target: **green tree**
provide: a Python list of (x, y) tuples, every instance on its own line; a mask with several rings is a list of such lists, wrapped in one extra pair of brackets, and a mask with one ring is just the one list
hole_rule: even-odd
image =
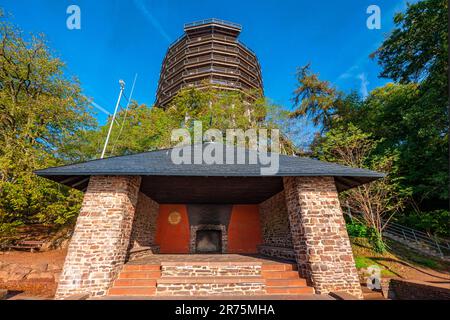
[(19, 29), (10, 23), (0, 13), (0, 220), (0, 224), (41, 222), (50, 223), (64, 223), (72, 218), (79, 205), (80, 194), (74, 191), (57, 185), (47, 180), (36, 177), (32, 172), (36, 169), (64, 163), (64, 155), (60, 151), (64, 145), (77, 132), (94, 124), (93, 120), (88, 112), (87, 100), (82, 94), (77, 79), (67, 79), (64, 74), (64, 63), (52, 55), (43, 37), (31, 35), (26, 38)]
[[(448, 10), (447, 1), (443, 0), (423, 0), (413, 4), (409, 4), (405, 13), (397, 13), (394, 18), (395, 28), (372, 56), (377, 58), (379, 63), (384, 68), (380, 75), (383, 77), (393, 79), (402, 83), (419, 82), (424, 81), (439, 84), (433, 88), (441, 91), (445, 98), (449, 96), (445, 85), (448, 81), (447, 77), (448, 63), (448, 33), (447, 35), (448, 18), (447, 14)], [(443, 100), (444, 104), (448, 101)]]
[[(288, 112), (282, 110), (280, 106), (272, 104), (268, 99), (264, 97), (258, 92), (251, 91), (247, 92), (228, 91), (222, 88), (214, 88), (205, 83), (205, 88), (201, 89), (197, 88), (189, 88), (180, 91), (170, 105), (167, 111), (180, 125), (191, 129), (194, 121), (201, 121), (203, 126), (203, 131), (213, 128), (218, 129), (225, 133), (227, 129), (239, 128), (245, 130), (252, 128), (255, 129), (280, 129), (280, 148), (282, 153), (292, 154), (296, 152), (296, 148), (286, 134), (287, 129), (286, 122), (288, 118)], [(249, 100), (249, 96), (254, 97)]]
[(374, 140), (369, 133), (366, 133), (351, 123), (334, 128), (327, 132), (313, 151), (315, 156), (324, 161), (334, 162), (353, 167), (366, 168), (386, 173), (386, 177), (354, 188), (340, 194), (343, 203), (349, 206), (353, 212), (359, 213), (364, 224), (372, 230), (371, 241), (375, 250), (382, 252), (386, 249), (381, 235), (386, 224), (396, 212), (403, 209), (406, 200), (410, 194), (410, 190), (403, 187), (397, 172), (397, 164), (398, 156), (397, 152), (386, 151), (380, 155), (375, 152), (380, 141)]
[[(276, 128), (282, 131), (286, 129), (287, 112), (255, 93), (245, 93), (223, 90), (206, 85), (204, 88), (189, 88), (180, 90), (167, 108), (153, 107), (132, 103), (128, 110), (120, 110), (116, 117), (117, 123), (113, 127), (106, 155), (110, 156), (123, 155), (170, 147), (176, 145), (171, 140), (171, 133), (173, 129), (184, 128), (193, 129), (193, 121), (202, 121), (203, 131), (213, 128), (218, 129), (225, 133), (227, 129), (238, 128), (245, 130), (251, 128)], [(110, 123), (111, 117), (105, 125), (94, 130), (84, 131), (79, 131), (71, 144), (67, 144), (65, 154), (70, 156), (71, 161), (83, 161), (98, 158), (101, 153)], [(295, 147), (285, 134), (280, 136), (282, 152), (291, 154), (295, 152)], [(247, 99), (250, 94), (257, 99)]]
[(371, 132), (375, 139), (383, 139), (378, 148), (381, 151), (387, 149), (396, 149), (399, 154), (399, 175), (405, 177), (404, 184), (412, 189), (417, 203), (436, 203), (439, 209), (439, 200), (444, 201), (448, 199), (448, 153), (447, 136), (445, 131), (446, 119), (442, 117), (438, 108), (431, 107), (427, 108), (422, 102), (420, 85), (416, 83), (404, 84), (395, 84), (391, 83), (372, 91), (359, 112), (360, 116), (359, 125), (364, 131)]
[[(173, 118), (163, 109), (156, 107), (149, 107), (143, 104), (140, 105), (133, 101), (127, 109), (123, 109), (118, 112), (116, 116), (116, 121), (113, 127), (106, 153), (107, 157), (150, 151), (157, 149), (167, 148), (171, 146), (170, 138), (172, 129), (180, 127), (177, 119)], [(92, 160), (100, 157), (112, 118), (110, 117), (105, 125), (92, 130), (79, 131), (71, 142), (67, 146), (68, 151), (65, 153), (70, 154), (71, 162)]]
[[(309, 66), (303, 67), (299, 73), (299, 87), (295, 93), (297, 109), (292, 115), (296, 117), (310, 116), (322, 129), (322, 133), (342, 124), (354, 123), (365, 132), (371, 133), (373, 138), (382, 141), (378, 144), (376, 152), (382, 154), (386, 149), (396, 150), (398, 154), (398, 174), (406, 179), (401, 181), (405, 187), (412, 188), (415, 201), (422, 210), (448, 209), (449, 193), (448, 96), (448, 65), (447, 2), (440, 0), (424, 0), (408, 6), (405, 12), (397, 14), (394, 19), (396, 26), (379, 48), (372, 56), (377, 59), (382, 68), (381, 76), (397, 81), (375, 89), (363, 100), (354, 93), (343, 94), (336, 91), (331, 84), (322, 80), (310, 70)], [(317, 144), (321, 135), (312, 143)]]
[(322, 132), (331, 128), (333, 119), (338, 114), (338, 110), (342, 107), (342, 102), (343, 94), (335, 88), (327, 81), (320, 80), (318, 74), (312, 72), (309, 64), (297, 69), (297, 87), (294, 92), (293, 102), (295, 110), (290, 115), (291, 118), (307, 117), (312, 120), (313, 124), (320, 127)]
[[(405, 132), (396, 131), (401, 139), (402, 147), (403, 171), (406, 175), (410, 185), (415, 186), (416, 197), (419, 201), (426, 200), (426, 205), (430, 207), (439, 200), (448, 204), (448, 132), (449, 128), (448, 117), (448, 15), (448, 5), (446, 0), (423, 0), (414, 4), (410, 4), (404, 13), (398, 13), (394, 19), (396, 27), (374, 54), (383, 69), (380, 76), (393, 79), (403, 84), (411, 84), (411, 87), (387, 88), (387, 91), (414, 90), (415, 100), (407, 107), (402, 107), (400, 128)], [(394, 110), (390, 107), (389, 112)]]
[[(169, 106), (168, 111), (171, 115), (179, 120), (181, 124), (188, 128), (192, 126), (193, 121), (202, 121), (204, 129), (215, 128), (224, 131), (229, 128), (239, 128), (244, 129), (261, 127), (260, 126), (266, 123), (264, 121), (267, 111), (267, 104), (265, 98), (255, 92), (245, 92), (231, 91), (221, 88), (216, 88), (205, 82), (205, 88), (192, 88), (182, 89), (173, 100)], [(255, 99), (247, 99), (251, 95)]]

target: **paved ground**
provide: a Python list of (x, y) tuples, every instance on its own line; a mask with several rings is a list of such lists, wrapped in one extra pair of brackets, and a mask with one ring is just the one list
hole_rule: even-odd
[(142, 258), (134, 260), (127, 264), (159, 264), (162, 262), (171, 262), (190, 263), (195, 262), (230, 263), (246, 263), (250, 262), (261, 263), (295, 263), (295, 262), (257, 255), (231, 254), (155, 254)]
[(0, 262), (5, 263), (12, 263), (24, 265), (39, 264), (41, 263), (54, 264), (58, 265), (62, 267), (67, 253), (67, 249), (60, 250), (54, 250), (43, 252), (34, 252), (32, 253), (28, 251), (0, 251)]
[[(8, 251), (0, 252), (0, 270), (2, 265), (13, 265), (17, 268), (29, 268), (33, 269), (35, 266), (44, 265), (52, 266), (53, 269), (58, 270), (62, 269), (67, 250), (52, 250), (45, 252), (36, 252), (32, 253), (28, 251)], [(32, 297), (40, 299), (50, 298), (54, 296), (56, 288), (56, 283), (53, 281), (42, 281), (41, 279), (29, 280), (23, 280), (4, 282), (0, 275), (0, 289), (8, 289), (10, 293), (9, 297), (13, 297), (18, 299)], [(60, 271), (55, 271), (56, 276)]]

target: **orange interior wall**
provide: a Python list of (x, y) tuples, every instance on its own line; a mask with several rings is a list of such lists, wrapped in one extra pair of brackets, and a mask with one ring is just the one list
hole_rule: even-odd
[[(160, 253), (189, 253), (190, 231), (186, 205), (172, 204), (161, 204), (159, 208), (159, 213), (157, 223), (157, 229), (155, 243), (160, 246)], [(262, 243), (261, 228), (260, 223), (258, 205), (233, 205), (231, 216), (228, 228), (228, 253), (257, 253), (257, 246)], [(170, 224), (168, 220), (169, 214), (174, 211), (180, 212), (181, 220), (177, 225)]]
[[(157, 223), (157, 229), (155, 243), (160, 246), (160, 253), (189, 253), (190, 231), (189, 223), (187, 213), (187, 209), (185, 205), (169, 204), (161, 204), (159, 208), (159, 213)], [(176, 225), (169, 224), (168, 217), (173, 210), (179, 212), (182, 220)]]
[(228, 229), (228, 253), (257, 253), (257, 245), (261, 244), (262, 241), (258, 205), (233, 205), (231, 217)]

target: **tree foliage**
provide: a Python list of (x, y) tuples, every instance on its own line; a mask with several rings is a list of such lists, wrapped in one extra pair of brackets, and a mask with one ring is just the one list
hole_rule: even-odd
[(310, 64), (308, 64), (297, 69), (297, 87), (294, 92), (293, 102), (295, 109), (290, 116), (293, 118), (303, 117), (305, 116), (311, 119), (315, 127), (320, 125), (322, 130), (330, 129), (332, 120), (341, 104), (342, 98), (342, 93), (337, 90), (328, 82), (319, 79), (319, 76), (311, 71)]
[[(171, 130), (182, 127), (192, 129), (193, 121), (201, 121), (204, 129), (215, 128), (224, 131), (229, 128), (277, 128), (281, 130), (281, 151), (286, 154), (299, 153), (292, 139), (293, 121), (308, 119), (321, 130), (310, 148), (315, 156), (323, 160), (337, 162), (356, 167), (363, 167), (388, 173), (386, 178), (374, 183), (362, 186), (344, 194), (345, 199), (355, 210), (363, 212), (367, 223), (380, 233), (382, 228), (381, 219), (404, 208), (404, 201), (411, 193), (412, 199), (407, 208), (414, 207), (412, 214), (403, 214), (402, 220), (418, 224), (428, 231), (444, 234), (438, 226), (447, 225), (444, 220), (448, 218), (448, 67), (447, 2), (443, 0), (423, 0), (408, 6), (405, 12), (397, 14), (394, 19), (395, 27), (372, 56), (382, 67), (381, 76), (394, 82), (375, 89), (364, 99), (354, 92), (346, 94), (340, 91), (331, 83), (322, 79), (307, 65), (297, 70), (298, 87), (293, 94), (294, 112), (289, 112), (271, 102), (259, 92), (236, 92), (214, 87), (206, 83), (202, 89), (187, 88), (180, 91), (167, 108), (151, 107), (133, 102), (129, 108), (118, 113), (107, 151), (107, 156), (128, 154), (170, 147)], [(78, 81), (65, 77), (65, 64), (51, 52), (42, 36), (26, 36), (0, 15), (0, 233), (24, 223), (64, 224), (73, 220), (80, 207), (81, 193), (35, 176), (34, 169), (99, 158), (111, 119), (104, 126), (96, 127)]]
[(374, 248), (380, 251), (384, 251), (384, 245), (381, 236), (383, 229), (394, 213), (404, 208), (405, 202), (410, 193), (410, 189), (402, 187), (401, 182), (402, 178), (398, 176), (397, 168), (398, 152), (386, 150), (381, 155), (375, 152), (380, 141), (374, 140), (370, 134), (365, 133), (354, 125), (350, 123), (332, 129), (328, 131), (314, 150), (315, 156), (322, 160), (339, 163), (348, 166), (360, 168), (366, 168), (385, 173), (387, 177), (351, 189), (341, 194), (342, 202), (354, 212), (360, 214), (366, 226), (375, 231), (375, 236), (373, 240)]
[[(448, 203), (448, 164), (448, 132), (449, 128), (448, 115), (449, 98), (448, 93), (448, 4), (446, 0), (425, 0), (409, 5), (405, 13), (398, 13), (394, 19), (396, 27), (390, 35), (373, 55), (382, 67), (381, 76), (393, 79), (408, 86), (398, 88), (410, 96), (414, 95), (413, 100), (409, 99), (407, 106), (403, 101), (403, 107), (396, 111), (397, 119), (401, 117), (399, 125), (395, 126), (392, 119), (389, 123), (391, 128), (397, 128), (401, 130), (391, 130), (392, 134), (398, 134), (402, 144), (402, 160), (404, 164), (404, 173), (410, 183), (414, 187), (415, 195), (419, 202), (425, 200), (430, 208), (437, 208), (432, 202)], [(384, 108), (389, 112), (395, 112), (392, 105), (385, 104)]]
[[(364, 100), (355, 93), (345, 94), (339, 92), (329, 83), (321, 79), (311, 71), (309, 65), (300, 69), (298, 89), (294, 92), (296, 109), (291, 116), (296, 117), (313, 116), (313, 122), (323, 129), (322, 133), (344, 125), (353, 124), (379, 142), (374, 153), (381, 155), (390, 150), (395, 151), (398, 157), (396, 174), (400, 177), (402, 186), (412, 190), (414, 203), (418, 204), (421, 210), (448, 209), (449, 194), (448, 99), (448, 73), (447, 1), (439, 0), (424, 0), (408, 6), (405, 12), (397, 14), (394, 19), (396, 27), (387, 37), (380, 47), (372, 56), (377, 59), (382, 68), (381, 76), (396, 81), (376, 88)], [(312, 150), (321, 143), (321, 135), (318, 135), (312, 146)]]
[[(444, 89), (442, 86), (447, 80), (446, 74), (448, 67), (448, 39), (447, 28), (448, 22), (447, 9), (448, 11), (447, 1), (443, 0), (423, 0), (413, 4), (409, 4), (405, 12), (397, 13), (394, 18), (395, 28), (383, 43), (372, 56), (377, 58), (379, 63), (383, 69), (381, 73), (382, 77), (389, 78), (402, 83), (420, 82), (424, 81), (431, 82), (438, 81), (434, 89)], [(446, 87), (442, 94), (448, 96)], [(440, 80), (444, 82), (439, 85)]]
[[(118, 112), (116, 116), (116, 121), (113, 127), (107, 149), (105, 155), (108, 157), (155, 150), (169, 147), (171, 146), (170, 135), (171, 129), (179, 126), (173, 118), (163, 109), (155, 107), (150, 107), (136, 102), (132, 102), (128, 109), (123, 109)], [(96, 128), (91, 130), (80, 131), (67, 146), (70, 162), (85, 161), (95, 159), (100, 157), (111, 121), (111, 116), (105, 125)]]
[(87, 100), (82, 94), (78, 82), (74, 79), (67, 79), (64, 74), (64, 63), (52, 55), (43, 37), (32, 35), (26, 38), (19, 29), (0, 16), (0, 219), (0, 223), (35, 222), (64, 223), (71, 219), (78, 208), (80, 195), (76, 192), (35, 176), (32, 170), (64, 163), (64, 155), (60, 153), (65, 143), (78, 131), (91, 126), (94, 122), (87, 110)]
[[(239, 128), (245, 130), (252, 128), (279, 129), (283, 132), (287, 129), (285, 121), (288, 114), (278, 106), (272, 104), (265, 98), (253, 93), (246, 93), (230, 91), (206, 86), (202, 88), (188, 88), (179, 91), (171, 103), (165, 108), (155, 106), (150, 107), (133, 103), (128, 110), (122, 110), (116, 115), (117, 122), (112, 131), (109, 145), (106, 152), (107, 156), (120, 155), (172, 147), (177, 143), (171, 141), (171, 133), (172, 129), (186, 128), (193, 134), (193, 121), (200, 121), (204, 132), (212, 128), (220, 130), (225, 134), (227, 129)], [(108, 123), (96, 130), (80, 133), (75, 141), (77, 145), (81, 146), (76, 153), (71, 155), (72, 161), (83, 155), (82, 161), (98, 157), (101, 152), (111, 119), (109, 119)], [(295, 147), (285, 135), (281, 134), (281, 152), (291, 154), (295, 152)], [(256, 96), (255, 100), (247, 98), (249, 94)], [(69, 147), (68, 149), (75, 150), (75, 148)]]
[(425, 105), (421, 96), (420, 84), (411, 83), (409, 84), (388, 84), (383, 87), (373, 90), (362, 108), (359, 122), (362, 129), (373, 134), (374, 139), (384, 139), (379, 149), (394, 148), (399, 151), (399, 175), (405, 177), (405, 184), (413, 189), (414, 196), (418, 203), (433, 207), (432, 203), (440, 204), (448, 201), (448, 136), (446, 132), (448, 125), (445, 111), (433, 105)]

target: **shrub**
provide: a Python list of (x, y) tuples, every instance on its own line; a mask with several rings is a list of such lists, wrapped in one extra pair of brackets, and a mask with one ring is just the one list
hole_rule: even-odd
[(386, 246), (380, 233), (374, 228), (369, 227), (359, 222), (352, 221), (347, 223), (347, 232), (350, 237), (361, 238), (365, 238), (368, 240), (374, 251), (379, 252), (377, 253), (382, 253), (386, 251)]
[(366, 226), (360, 223), (352, 221), (352, 222), (347, 223), (347, 231), (349, 236), (352, 237), (359, 237), (366, 238), (368, 235), (368, 230)]
[(377, 229), (373, 228), (369, 228), (367, 233), (367, 237), (374, 251), (378, 253), (383, 253), (387, 250), (387, 246), (383, 240), (382, 235)]
[(11, 223), (0, 223), (0, 238), (7, 237), (9, 237), (15, 235), (18, 227), (23, 225), (23, 223), (19, 221), (15, 221)]

